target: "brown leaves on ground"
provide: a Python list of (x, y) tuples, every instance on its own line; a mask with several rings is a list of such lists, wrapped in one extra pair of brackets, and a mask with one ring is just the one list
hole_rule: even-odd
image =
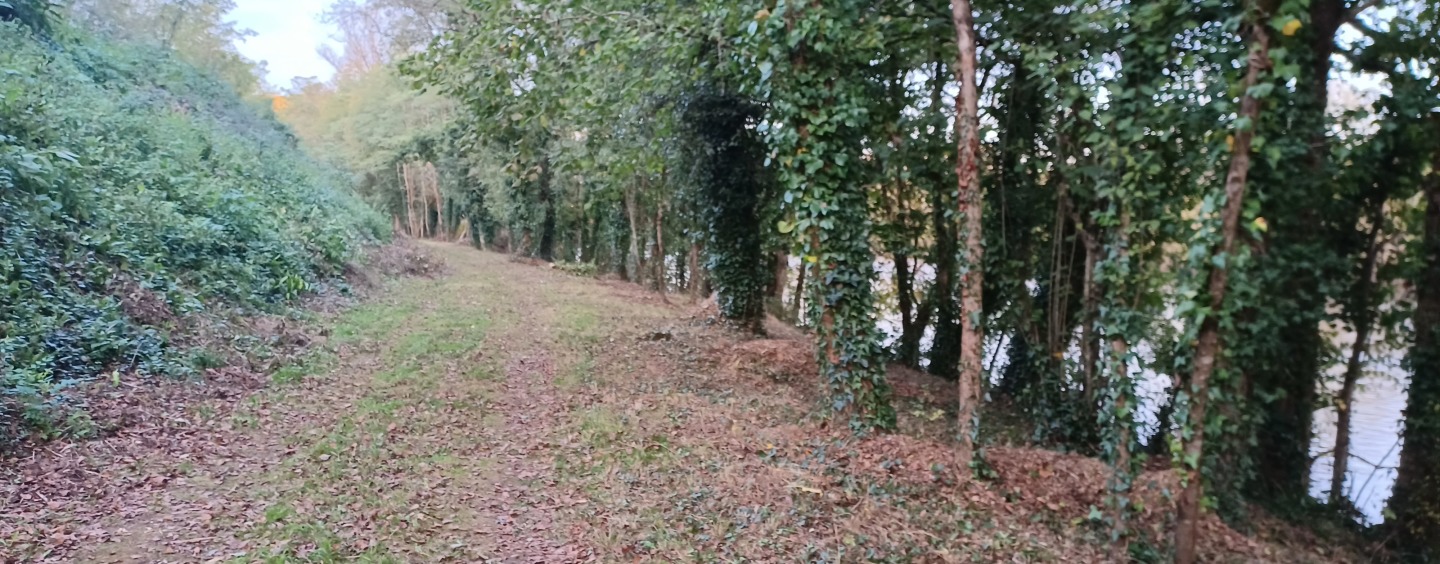
[(176, 318), (163, 294), (145, 287), (140, 282), (125, 274), (117, 272), (107, 284), (106, 292), (117, 299), (124, 314), (139, 324), (158, 327), (167, 325)]
[(814, 352), (807, 347), (796, 346), (796, 341), (777, 339), (753, 339), (725, 345), (725, 350), (712, 349), (710, 353), (724, 358), (723, 365), (728, 370), (744, 374), (759, 374), (774, 382), (784, 382), (801, 381), (808, 379), (816, 373)]
[(444, 273), (446, 265), (424, 246), (407, 237), (398, 234), (392, 243), (369, 249), (361, 262), (346, 264), (344, 275), (352, 286), (363, 288), (372, 288), (385, 278), (394, 277), (420, 277), (433, 278)]
[[(773, 338), (757, 339), (725, 329), (708, 315), (626, 283), (582, 279), (454, 245), (425, 245), (420, 252), (444, 256), (450, 275), (407, 280), (339, 318), (327, 334), (300, 345), (333, 352), (328, 370), (266, 390), (253, 372), (213, 372), (201, 392), (150, 395), (119, 388), (95, 395), (99, 412), (124, 424), (106, 439), (55, 443), (6, 463), (5, 514), (0, 527), (0, 559), (108, 561), (351, 560), (530, 562), (730, 561), (1096, 562), (1108, 559), (1108, 526), (1089, 520), (1091, 508), (1103, 506), (1108, 469), (1096, 459), (1024, 447), (990, 446), (985, 456), (997, 477), (978, 482), (956, 467), (953, 455), (953, 385), (922, 373), (892, 369), (900, 432), (856, 438), (827, 417), (809, 340), (797, 331), (769, 331)], [(1203, 526), (1210, 561), (1345, 560), (1343, 555), (1315, 553), (1316, 539), (1266, 520), (1264, 538), (1243, 536), (1212, 517)], [(1138, 526), (1162, 535), (1174, 473), (1163, 471), (1143, 475), (1136, 497), (1143, 503)]]

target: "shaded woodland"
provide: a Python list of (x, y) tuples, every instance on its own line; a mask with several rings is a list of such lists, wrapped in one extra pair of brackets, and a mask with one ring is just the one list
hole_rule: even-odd
[[(1256, 509), (1299, 522), (1341, 523), (1408, 562), (1440, 557), (1440, 332), (1440, 4), (1419, 0), (956, 0), (952, 2), (811, 0), (641, 2), (637, 0), (345, 0), (325, 14), (344, 39), (344, 50), (325, 53), (338, 72), (332, 81), (298, 80), (279, 94), (261, 96), (315, 158), (348, 174), (357, 194), (405, 236), (451, 240), (639, 284), (662, 294), (714, 299), (719, 316), (740, 332), (762, 334), (767, 314), (813, 334), (815, 366), (834, 422), (863, 437), (887, 432), (897, 420), (886, 368), (895, 363), (955, 381), (954, 450), (964, 471), (986, 480), (989, 428), (1014, 425), (1037, 446), (1098, 457), (1110, 468), (1105, 507), (1095, 508), (1119, 559), (1164, 557), (1193, 563), (1201, 514), (1213, 512), (1242, 529)], [(1351, 426), (1354, 396), (1393, 356), (1407, 390), (1394, 487), (1380, 524), (1359, 519)], [(1153, 468), (1171, 468), (1179, 478), (1173, 518), (1162, 535), (1129, 524), (1137, 511), (1135, 477)], [(304, 247), (304, 236), (286, 244), (296, 280), (316, 284), (349, 246)], [(1334, 461), (1324, 496), (1312, 496), (1316, 410), (1336, 412), (1335, 444), (1319, 446)], [(226, 78), (224, 51), (179, 57)], [(20, 187), (26, 160), (9, 150), (0, 180)], [(3, 18), (38, 23), (31, 4), (0, 1)], [(339, 214), (335, 241), (360, 237), (353, 215)], [(261, 298), (287, 299), (285, 277)]]

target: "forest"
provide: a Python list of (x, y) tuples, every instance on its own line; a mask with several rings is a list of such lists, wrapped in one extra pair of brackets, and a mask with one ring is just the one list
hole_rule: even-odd
[[(1109, 561), (1204, 561), (1207, 515), (1243, 532), (1276, 518), (1338, 544), (1377, 546), (1371, 559), (1426, 562), (1440, 555), (1440, 288), (1440, 4), (1424, 0), (960, 0), (946, 2), (829, 0), (338, 0), (324, 14), (344, 48), (324, 51), (335, 77), (265, 86), (229, 46), (244, 33), (222, 19), (229, 2), (1, 0), (0, 207), (7, 255), (0, 260), (5, 310), (0, 335), (7, 409), (40, 422), (72, 383), (127, 372), (159, 375), (195, 372), (196, 356), (120, 297), (133, 285), (186, 312), (213, 307), (268, 311), (344, 284), (343, 270), (368, 248), (394, 237), (460, 243), (586, 278), (637, 285), (662, 303), (709, 303), (730, 334), (765, 340), (778, 327), (803, 333), (827, 424), (859, 442), (901, 433), (909, 403), (895, 375), (924, 372), (946, 385), (944, 446), (963, 480), (1001, 482), (991, 450), (1015, 444), (1103, 461), (1103, 495), (1084, 520)], [(1394, 445), (1356, 428), (1365, 390), (1397, 388)], [(1157, 471), (1170, 475), (1158, 527), (1145, 481)], [(852, 554), (845, 561), (950, 561)]]

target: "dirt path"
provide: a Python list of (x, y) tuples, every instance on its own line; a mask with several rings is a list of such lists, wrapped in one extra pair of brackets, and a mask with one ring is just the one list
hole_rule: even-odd
[[(460, 246), (429, 245), (449, 266), (444, 277), (401, 280), (377, 298), (338, 317), (306, 363), (280, 371), (267, 388), (240, 398), (214, 398), (166, 418), (170, 423), (95, 441), (60, 444), (6, 470), (11, 501), (0, 527), (0, 561), (157, 562), (396, 562), (867, 561), (924, 562), (1104, 560), (1106, 528), (1086, 519), (1103, 494), (1105, 467), (1092, 459), (1024, 449), (992, 448), (989, 455), (1000, 477), (988, 484), (959, 479), (949, 461), (950, 386), (910, 374), (895, 373), (902, 433), (857, 440), (825, 418), (804, 338), (745, 340), (712, 326), (698, 307), (675, 298), (673, 306), (632, 285), (583, 279)], [(1241, 562), (1287, 553), (1211, 526), (1211, 549)]]

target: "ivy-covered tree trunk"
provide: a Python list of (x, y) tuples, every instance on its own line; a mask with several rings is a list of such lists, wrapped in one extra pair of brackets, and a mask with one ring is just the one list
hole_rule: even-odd
[(982, 192), (979, 183), (979, 151), (978, 90), (976, 70), (976, 44), (972, 10), (969, 0), (955, 0), (952, 4), (953, 22), (957, 37), (958, 59), (956, 74), (960, 89), (957, 104), (956, 130), (957, 150), (956, 170), (958, 179), (957, 202), (966, 259), (961, 281), (961, 319), (958, 422), (959, 445), (958, 464), (968, 469), (973, 461), (978, 430), (983, 364), (983, 330), (981, 326), (984, 318), (982, 298), (984, 255), (982, 220)]
[(773, 284), (764, 246), (764, 228), (760, 220), (763, 195), (773, 186), (773, 178), (764, 167), (765, 153), (763, 143), (748, 124), (759, 118), (761, 108), (737, 94), (721, 90), (701, 89), (686, 100), (684, 120), (698, 146), (690, 158), (695, 161), (696, 200), (706, 227), (706, 264), (716, 291), (720, 315), (737, 327), (755, 333), (761, 332), (767, 291)]
[[(1422, 270), (1414, 284), (1416, 291), (1416, 307), (1413, 315), (1414, 341), (1408, 359), (1411, 376), (1402, 432), (1403, 444), (1394, 490), (1389, 504), (1402, 548), (1416, 556), (1418, 561), (1440, 557), (1440, 150), (1432, 158), (1432, 168), (1423, 185), (1423, 200), (1426, 204), (1422, 245)], [(1432, 119), (1433, 131), (1440, 135), (1440, 119)]]
[(1178, 501), (1175, 537), (1176, 563), (1191, 564), (1197, 559), (1198, 526), (1201, 510), (1202, 477), (1199, 472), (1202, 464), (1210, 380), (1222, 351), (1219, 316), (1224, 309), (1230, 264), (1233, 260), (1250, 166), (1254, 129), (1260, 114), (1260, 101), (1250, 89), (1259, 83), (1261, 74), (1270, 67), (1268, 14), (1258, 14), (1248, 19), (1251, 47), (1236, 128), (1233, 137), (1232, 157), (1224, 186), (1225, 203), (1221, 215), (1220, 247), (1213, 252), (1218, 266), (1211, 267), (1207, 282), (1210, 312), (1201, 322), (1189, 387), (1188, 438), (1183, 444), (1183, 489)]
[(874, 318), (873, 282), (874, 274), (867, 192), (863, 181), (861, 145), (867, 114), (864, 102), (871, 84), (855, 76), (870, 65), (869, 55), (852, 48), (873, 36), (866, 36), (871, 23), (863, 18), (865, 1), (837, 0), (829, 5), (813, 0), (791, 7), (784, 16), (767, 22), (766, 33), (776, 45), (788, 46), (786, 61), (767, 61), (766, 65), (788, 64), (788, 69), (772, 74), (772, 108), (786, 127), (769, 129), (773, 148), (780, 157), (780, 177), (787, 202), (793, 202), (796, 222), (792, 229), (802, 235), (804, 261), (818, 269), (811, 283), (811, 318), (817, 341), (817, 360), (835, 412), (846, 415), (856, 431), (893, 427), (895, 418)]
[(1083, 376), (1085, 409), (1093, 414), (1097, 406), (1096, 392), (1105, 387), (1099, 383), (1099, 336), (1096, 330), (1099, 319), (1101, 290), (1096, 277), (1096, 268), (1100, 253), (1100, 246), (1097, 236), (1087, 231), (1082, 231), (1077, 235), (1081, 238), (1085, 255), (1083, 269), (1084, 282), (1082, 289), (1082, 327), (1080, 341), (1081, 368)]

